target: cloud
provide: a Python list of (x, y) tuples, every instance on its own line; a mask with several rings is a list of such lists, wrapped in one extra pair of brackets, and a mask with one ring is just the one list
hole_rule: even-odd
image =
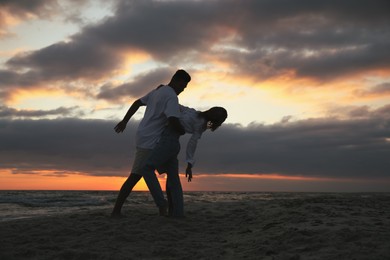
[(161, 84), (165, 84), (169, 83), (170, 79), (175, 72), (168, 68), (159, 68), (154, 70), (143, 73), (136, 76), (133, 81), (119, 85), (120, 86), (113, 86), (109, 84), (104, 85), (100, 88), (100, 92), (96, 98), (116, 101), (122, 98), (131, 96), (137, 98), (141, 97), (146, 94), (154, 88)]
[[(77, 107), (72, 107), (68, 108), (64, 107), (60, 107), (56, 109), (48, 110), (20, 110), (13, 108), (12, 108), (5, 106), (0, 106), (0, 118), (11, 118), (11, 119), (23, 117), (30, 118), (35, 117), (56, 116), (67, 116), (74, 115), (74, 111), (79, 108)], [(83, 114), (79, 112), (77, 115), (81, 115)]]
[(4, 89), (11, 89), (18, 86), (23, 86), (30, 87), (40, 81), (40, 79), (34, 76), (37, 76), (35, 75), (27, 72), (23, 73), (19, 73), (14, 71), (2, 70), (0, 70), (0, 76), (2, 80), (0, 82), (0, 86)]
[[(51, 170), (81, 172), (86, 172), (92, 175), (104, 175), (106, 176), (124, 174), (128, 169), (131, 162), (131, 152), (129, 148), (134, 146), (134, 138), (130, 138), (126, 135), (117, 135), (113, 129), (115, 125), (114, 122), (97, 120), (66, 119), (44, 120), (12, 120), (0, 119), (0, 132), (1, 144), (0, 151), (1, 157), (0, 162), (1, 168), (9, 168), (18, 171), (24, 171)], [(128, 127), (128, 132), (134, 127), (132, 122)]]
[[(65, 13), (65, 22), (67, 19), (72, 20), (72, 18), (78, 21), (83, 18), (75, 17), (80, 15), (80, 11), (88, 5), (92, 1), (88, 0), (69, 1), (49, 0), (33, 0), (35, 1), (23, 0), (16, 1), (10, 0), (1, 0), (0, 5), (2, 11), (0, 14), (0, 21), (4, 22), (7, 15), (23, 20), (36, 19), (36, 18), (43, 19), (51, 19), (59, 14), (64, 15)], [(100, 0), (99, 5), (108, 1)], [(107, 8), (107, 5), (103, 6)]]
[(0, 39), (8, 37), (12, 35), (8, 30), (8, 26), (11, 24), (16, 23), (20, 20), (32, 19), (36, 17), (49, 17), (57, 6), (57, 2), (55, 1), (40, 0), (34, 1), (10, 1), (4, 0), (0, 2)]
[(42, 76), (30, 71), (26, 72), (20, 72), (9, 70), (0, 70), (0, 79), (1, 77), (0, 86), (0, 100), (7, 100), (12, 97), (15, 92), (15, 90), (22, 89), (26, 90), (33, 89), (38, 87), (46, 81), (40, 77)]
[(103, 46), (95, 45), (91, 42), (72, 41), (57, 43), (36, 51), (19, 54), (8, 60), (6, 64), (9, 68), (17, 70), (29, 70), (31, 74), (36, 75), (43, 80), (49, 81), (58, 80), (75, 80), (81, 78), (90, 79), (94, 79), (102, 77), (102, 75), (107, 76), (118, 67), (118, 62), (120, 65), (120, 58), (112, 52), (105, 50)]
[[(206, 132), (198, 144), (194, 172), (214, 174), (234, 173), (251, 174), (258, 173), (297, 176), (346, 178), (389, 178), (390, 164), (388, 159), (390, 155), (390, 105), (368, 112), (365, 117), (345, 119), (325, 118), (283, 122), (269, 125), (253, 124), (246, 127), (230, 124), (224, 125), (214, 133)], [(116, 121), (69, 119), (43, 120), (9, 120), (1, 119), (0, 124), (0, 167), (23, 171), (43, 169), (49, 170), (83, 172), (92, 175), (110, 176), (115, 175), (126, 176), (131, 166), (135, 146), (134, 135), (138, 122), (131, 120), (124, 134), (118, 135), (113, 131)], [(179, 157), (183, 168), (185, 144), (189, 137), (182, 137), (182, 151)]]
[(366, 96), (371, 97), (369, 96), (379, 97), (385, 95), (390, 95), (390, 82), (384, 82), (386, 83), (382, 83), (378, 84), (367, 90), (359, 90), (354, 93), (358, 96)]
[(329, 117), (337, 118), (342, 119), (355, 119), (378, 118), (389, 118), (390, 116), (390, 105), (386, 105), (379, 108), (373, 110), (368, 106), (340, 106), (329, 109), (328, 113)]
[(20, 1), (4, 0), (0, 2), (0, 6), (5, 10), (15, 16), (24, 18), (32, 15), (33, 14), (40, 16), (49, 16), (58, 6), (57, 1), (44, 0), (28, 1)]
[(226, 173), (230, 172), (239, 173), (276, 173), (286, 175), (294, 175), (324, 177), (354, 177), (369, 178), (388, 177), (390, 166), (386, 159), (390, 154), (389, 131), (389, 120), (378, 119), (338, 120), (330, 119), (314, 119), (285, 124), (265, 125), (253, 125), (246, 128), (240, 128), (229, 126), (221, 128), (220, 133), (215, 133), (207, 139), (207, 147), (200, 146), (199, 153), (200, 153), (199, 162), (202, 171)]
[(297, 59), (293, 59), (292, 62), (299, 65), (296, 66), (296, 71), (299, 76), (307, 76), (317, 78), (323, 80), (331, 80), (336, 77), (344, 77), (386, 67), (390, 66), (390, 52), (386, 46), (388, 43), (384, 44), (380, 43), (367, 43), (362, 43), (360, 44), (369, 46), (358, 46), (352, 49), (342, 48), (336, 51), (325, 51), (317, 57), (313, 57)]
[(85, 6), (89, 2), (88, 0), (68, 1), (69, 2), (53, 0), (33, 0), (35, 1), (23, 0), (16, 1), (10, 0), (2, 0), (0, 3), (0, 39), (15, 35), (8, 31), (8, 27), (21, 22), (24, 21), (39, 19), (46, 20), (52, 20), (60, 14), (64, 17), (64, 21), (74, 21), (76, 17), (80, 16), (79, 13), (83, 6)]
[[(91, 82), (96, 79), (107, 80), (119, 70), (124, 62), (124, 53), (142, 51), (149, 54), (154, 61), (167, 66), (175, 67), (179, 64), (195, 65), (212, 62), (217, 67), (218, 60), (228, 64), (229, 71), (232, 75), (250, 77), (259, 81), (293, 72), (298, 77), (308, 77), (322, 81), (389, 67), (390, 59), (389, 41), (390, 37), (390, 19), (388, 15), (389, 2), (385, 0), (365, 1), (337, 1), (313, 2), (304, 0), (291, 2), (285, 0), (273, 1), (247, 1), (238, 3), (232, 0), (200, 1), (118, 1), (114, 14), (97, 23), (84, 26), (80, 32), (69, 37), (70, 41), (56, 43), (41, 49), (16, 55), (6, 62), (10, 73), (17, 73), (23, 82), (27, 82), (26, 76), (41, 81), (64, 81), (84, 79)], [(111, 98), (117, 92), (128, 92), (133, 86), (132, 82), (112, 90), (103, 89), (100, 97)], [(30, 73), (20, 73), (26, 70)], [(26, 84), (18, 87), (28, 87)]]

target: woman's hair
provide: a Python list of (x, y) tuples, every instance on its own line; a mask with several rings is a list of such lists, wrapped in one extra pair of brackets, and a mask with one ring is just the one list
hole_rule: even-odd
[(226, 119), (228, 115), (226, 109), (225, 109), (222, 107), (213, 107), (208, 110), (200, 113), (200, 115), (204, 117), (207, 121), (209, 125), (210, 122), (209, 128), (210, 127), (212, 131), (216, 130)]

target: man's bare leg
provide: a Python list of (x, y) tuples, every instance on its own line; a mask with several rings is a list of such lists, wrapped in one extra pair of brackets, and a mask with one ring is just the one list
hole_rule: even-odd
[(134, 187), (142, 177), (141, 175), (136, 175), (138, 174), (131, 173), (129, 177), (127, 179), (123, 184), (119, 192), (115, 205), (111, 214), (111, 217), (120, 217), (121, 215), (121, 210), (124, 203)]

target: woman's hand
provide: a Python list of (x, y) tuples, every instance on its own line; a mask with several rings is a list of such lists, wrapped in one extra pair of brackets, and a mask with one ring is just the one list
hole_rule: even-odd
[(191, 182), (192, 180), (192, 166), (189, 162), (188, 165), (186, 169), (186, 176), (188, 180), (188, 182)]

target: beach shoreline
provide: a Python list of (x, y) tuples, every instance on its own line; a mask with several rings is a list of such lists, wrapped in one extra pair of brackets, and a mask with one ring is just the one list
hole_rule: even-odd
[(123, 211), (124, 217), (117, 219), (110, 218), (110, 207), (48, 216), (38, 216), (31, 218), (0, 222), (0, 259), (387, 259), (390, 255), (390, 197), (390, 193), (356, 194), (302, 194), (292, 193), (296, 196), (277, 196), (269, 199), (256, 193), (244, 193), (228, 196), (224, 199), (215, 200), (211, 194), (203, 198), (186, 197), (186, 219), (174, 219), (158, 216), (156, 207), (152, 203), (126, 204)]

